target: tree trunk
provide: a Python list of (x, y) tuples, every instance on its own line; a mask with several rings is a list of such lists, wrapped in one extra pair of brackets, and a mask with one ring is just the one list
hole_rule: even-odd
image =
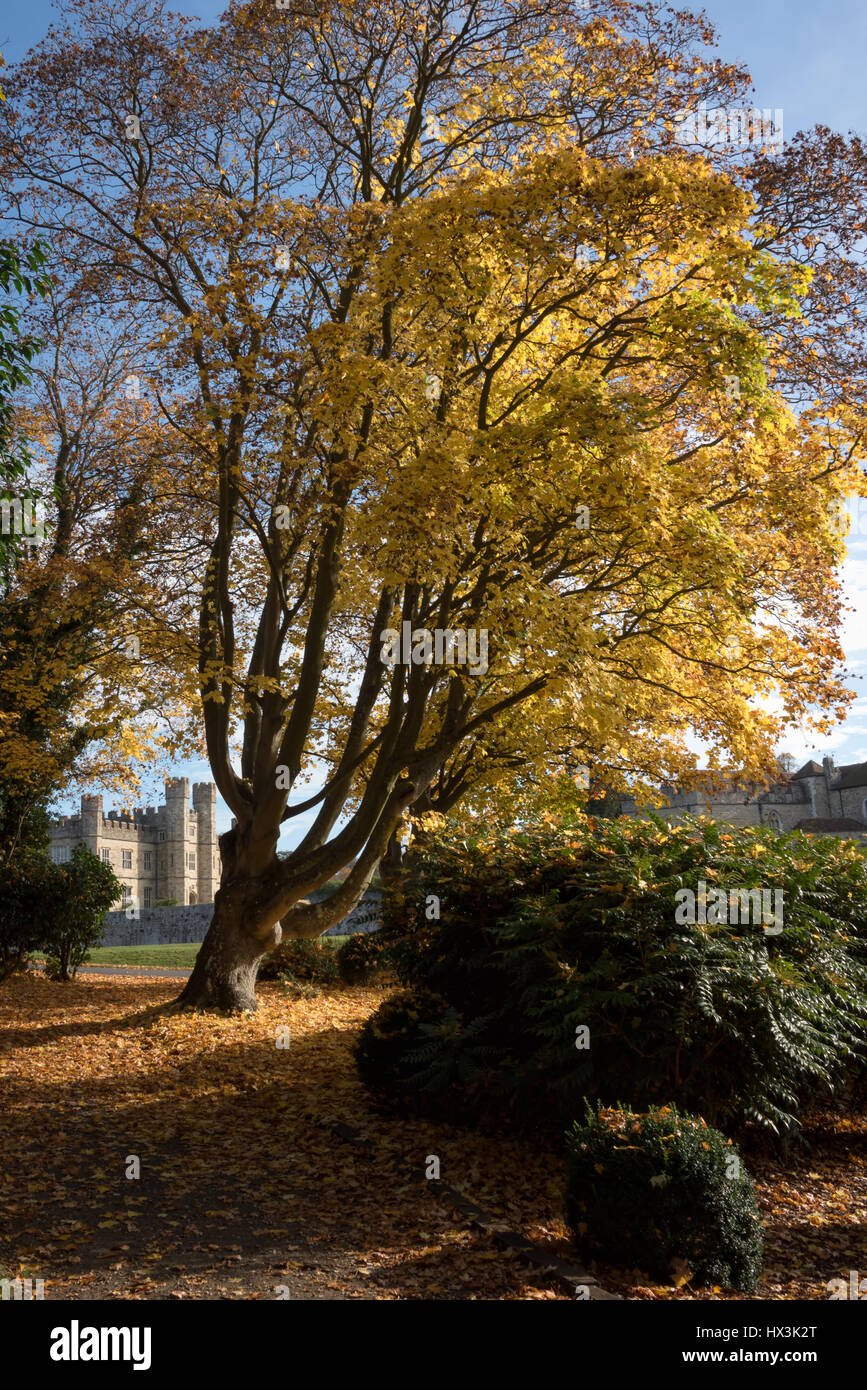
[(176, 1002), (181, 1008), (198, 1009), (219, 1009), (231, 1012), (254, 1012), (257, 1007), (255, 986), (258, 967), (265, 954), (280, 941), (282, 933), (279, 924), (263, 935), (254, 935), (251, 906), (240, 889), (234, 885), (230, 888), (221, 888), (216, 894), (212, 921), (197, 957), (191, 977)]

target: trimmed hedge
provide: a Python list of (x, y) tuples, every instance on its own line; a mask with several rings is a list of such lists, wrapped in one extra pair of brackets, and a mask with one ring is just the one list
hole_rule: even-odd
[[(867, 873), (863, 851), (852, 842), (690, 821), (673, 827), (657, 819), (552, 822), (530, 830), (488, 830), (472, 839), (449, 836), (447, 825), (427, 829), (410, 866), (386, 895), (383, 942), (403, 984), (441, 995), (475, 1046), (473, 1081), (528, 1123), (569, 1124), (586, 1097), (612, 1105), (625, 1102), (642, 1109), (673, 1102), (731, 1133), (753, 1122), (781, 1135), (795, 1130), (805, 1098), (836, 1093), (864, 1067), (867, 1026)], [(761, 923), (681, 922), (675, 915), (684, 888), (698, 892), (700, 882), (730, 890), (783, 890), (784, 918), (780, 934), (766, 934)], [(414, 1067), (430, 1092), (454, 1084), (454, 1041), (443, 1036)], [(440, 901), (440, 920), (430, 920), (433, 894)], [(473, 1071), (464, 1048), (464, 1072)]]
[(732, 1144), (704, 1121), (667, 1107), (639, 1115), (628, 1110), (600, 1108), (584, 1125), (576, 1123), (568, 1135), (567, 1219), (577, 1243), (608, 1263), (645, 1270), (653, 1276), (752, 1291), (761, 1273), (763, 1237), (754, 1186)]

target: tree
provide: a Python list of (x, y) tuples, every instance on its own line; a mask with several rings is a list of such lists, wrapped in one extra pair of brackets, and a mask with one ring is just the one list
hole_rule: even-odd
[(30, 954), (42, 945), (49, 929), (55, 907), (53, 889), (56, 885), (53, 880), (54, 867), (47, 859), (49, 837), (47, 816), (42, 808), (36, 806), (19, 825), (15, 858), (7, 858), (3, 868), (3, 890), (0, 896), (0, 983), (26, 964)]
[[(860, 144), (817, 131), (780, 156), (683, 148), (674, 137), (679, 111), (743, 97), (746, 75), (694, 50), (712, 36), (703, 19), (619, 0), (591, 11), (559, 0), (471, 3), (459, 12), (443, 0), (380, 0), (365, 8), (323, 0), (307, 15), (261, 3), (232, 6), (215, 29), (197, 29), (151, 3), (80, 5), (77, 34), (56, 32), (12, 75), (0, 139), (0, 163), (21, 223), (55, 235), (102, 283), (103, 313), (121, 321), (134, 299), (165, 334), (150, 362), (177, 461), (170, 507), (188, 509), (201, 562), (195, 644), (208, 759), (237, 826), (221, 838), (222, 875), (212, 924), (182, 998), (184, 1005), (254, 1008), (257, 964), (282, 935), (317, 936), (357, 902), (405, 814), (468, 749), (490, 743), (531, 773), (547, 731), (575, 707), (589, 746), (606, 749), (606, 773), (632, 760), (663, 775), (692, 730), (713, 747), (712, 759), (754, 770), (768, 763), (780, 725), (818, 705), (824, 720), (845, 706), (833, 568), (843, 549), (828, 508), (860, 478), (865, 380), (857, 317), (841, 327), (840, 290), (858, 300), (857, 244), (864, 227), (864, 163)], [(434, 632), (474, 636), (476, 661), (448, 665)], [(313, 823), (287, 859), (276, 854), (280, 825), (313, 810)], [(326, 902), (305, 899), (347, 865), (351, 872)], [(846, 203), (847, 231), (818, 241)], [(415, 659), (393, 663), (402, 633), (409, 632)], [(325, 769), (325, 786), (308, 795), (304, 780)], [(801, 195), (803, 179), (819, 173), (815, 200)], [(754, 702), (775, 693), (779, 716)]]
[[(98, 782), (129, 789), (137, 759), (154, 755), (171, 740), (157, 726), (156, 713), (175, 714), (183, 698), (172, 672), (170, 622), (177, 605), (170, 588), (184, 577), (174, 550), (173, 528), (153, 523), (150, 515), (166, 461), (151, 401), (127, 399), (124, 390), (142, 335), (132, 320), (125, 335), (116, 329), (106, 340), (94, 320), (99, 312), (93, 289), (59, 260), (45, 263), (51, 280), (35, 324), (42, 347), (19, 394), (11, 424), (31, 441), (23, 489), (46, 499), (38, 535), (27, 552), (20, 546), (9, 557), (0, 595), (0, 864), (17, 851), (26, 817), (74, 782)], [(168, 672), (155, 665), (152, 609), (160, 610), (159, 657), (169, 663)]]
[[(30, 364), (40, 345), (38, 340), (21, 331), (21, 306), (10, 300), (0, 310), (0, 504), (13, 500), (12, 490), (24, 477), (29, 459), (28, 443), (14, 429), (13, 396), (30, 378)], [(41, 295), (46, 292), (47, 283), (42, 273), (45, 262), (45, 251), (38, 243), (31, 249), (22, 251), (9, 241), (0, 241), (0, 287), (5, 295)], [(17, 529), (9, 524), (9, 505), (3, 511), (0, 529), (0, 581), (7, 575), (15, 556), (21, 552), (23, 528)], [(24, 499), (33, 503), (32, 489)]]
[(66, 983), (73, 978), (90, 950), (102, 937), (104, 916), (111, 906), (121, 898), (121, 886), (110, 866), (104, 863), (83, 844), (75, 845), (71, 861), (58, 867), (59, 891), (55, 900), (50, 931), (44, 943), (48, 974)]

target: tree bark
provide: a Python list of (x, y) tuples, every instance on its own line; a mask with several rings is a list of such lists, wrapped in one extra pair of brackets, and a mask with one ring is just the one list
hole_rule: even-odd
[(255, 1012), (257, 1008), (255, 985), (259, 965), (265, 954), (280, 942), (282, 933), (279, 923), (259, 936), (250, 920), (250, 901), (239, 888), (234, 886), (219, 889), (215, 897), (214, 915), (189, 980), (176, 1002), (179, 1007), (191, 1009), (217, 1009), (232, 1012)]
[(259, 963), (284, 937), (314, 939), (346, 916), (360, 900), (400, 818), (402, 808), (398, 798), (390, 816), (384, 817), (345, 881), (324, 900), (314, 902), (304, 896), (299, 882), (297, 898), (286, 882), (286, 863), (273, 856), (269, 863), (259, 844), (258, 852), (251, 852), (249, 841), (236, 826), (219, 837), (222, 879), (215, 897), (214, 914), (187, 984), (175, 1002), (178, 1008), (253, 1013), (257, 1008), (255, 988)]

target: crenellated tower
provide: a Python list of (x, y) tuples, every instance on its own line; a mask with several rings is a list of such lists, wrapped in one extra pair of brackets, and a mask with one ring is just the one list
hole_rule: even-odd
[(82, 794), (80, 804), (81, 838), (93, 854), (99, 854), (99, 846), (102, 834), (103, 814), (103, 799), (102, 795)]
[(172, 897), (180, 904), (189, 904), (191, 890), (197, 891), (196, 869), (190, 869), (188, 859), (189, 854), (197, 856), (198, 844), (189, 804), (190, 798), (190, 782), (187, 777), (169, 778), (165, 783), (165, 802), (163, 828), (165, 837), (160, 846), (160, 897)]
[(191, 807), (189, 779), (180, 777), (165, 781), (165, 805), (104, 813), (102, 796), (82, 794), (80, 814), (55, 819), (50, 826), (50, 854), (56, 863), (67, 863), (81, 841), (114, 870), (125, 892), (125, 903), (146, 910), (162, 898), (172, 898), (180, 905), (211, 903), (220, 878), (216, 832), (216, 788), (210, 783), (195, 783)]
[(197, 824), (197, 841), (198, 845), (197, 866), (198, 903), (212, 903), (220, 881), (220, 870), (216, 836), (216, 786), (211, 782), (193, 784), (192, 795)]

